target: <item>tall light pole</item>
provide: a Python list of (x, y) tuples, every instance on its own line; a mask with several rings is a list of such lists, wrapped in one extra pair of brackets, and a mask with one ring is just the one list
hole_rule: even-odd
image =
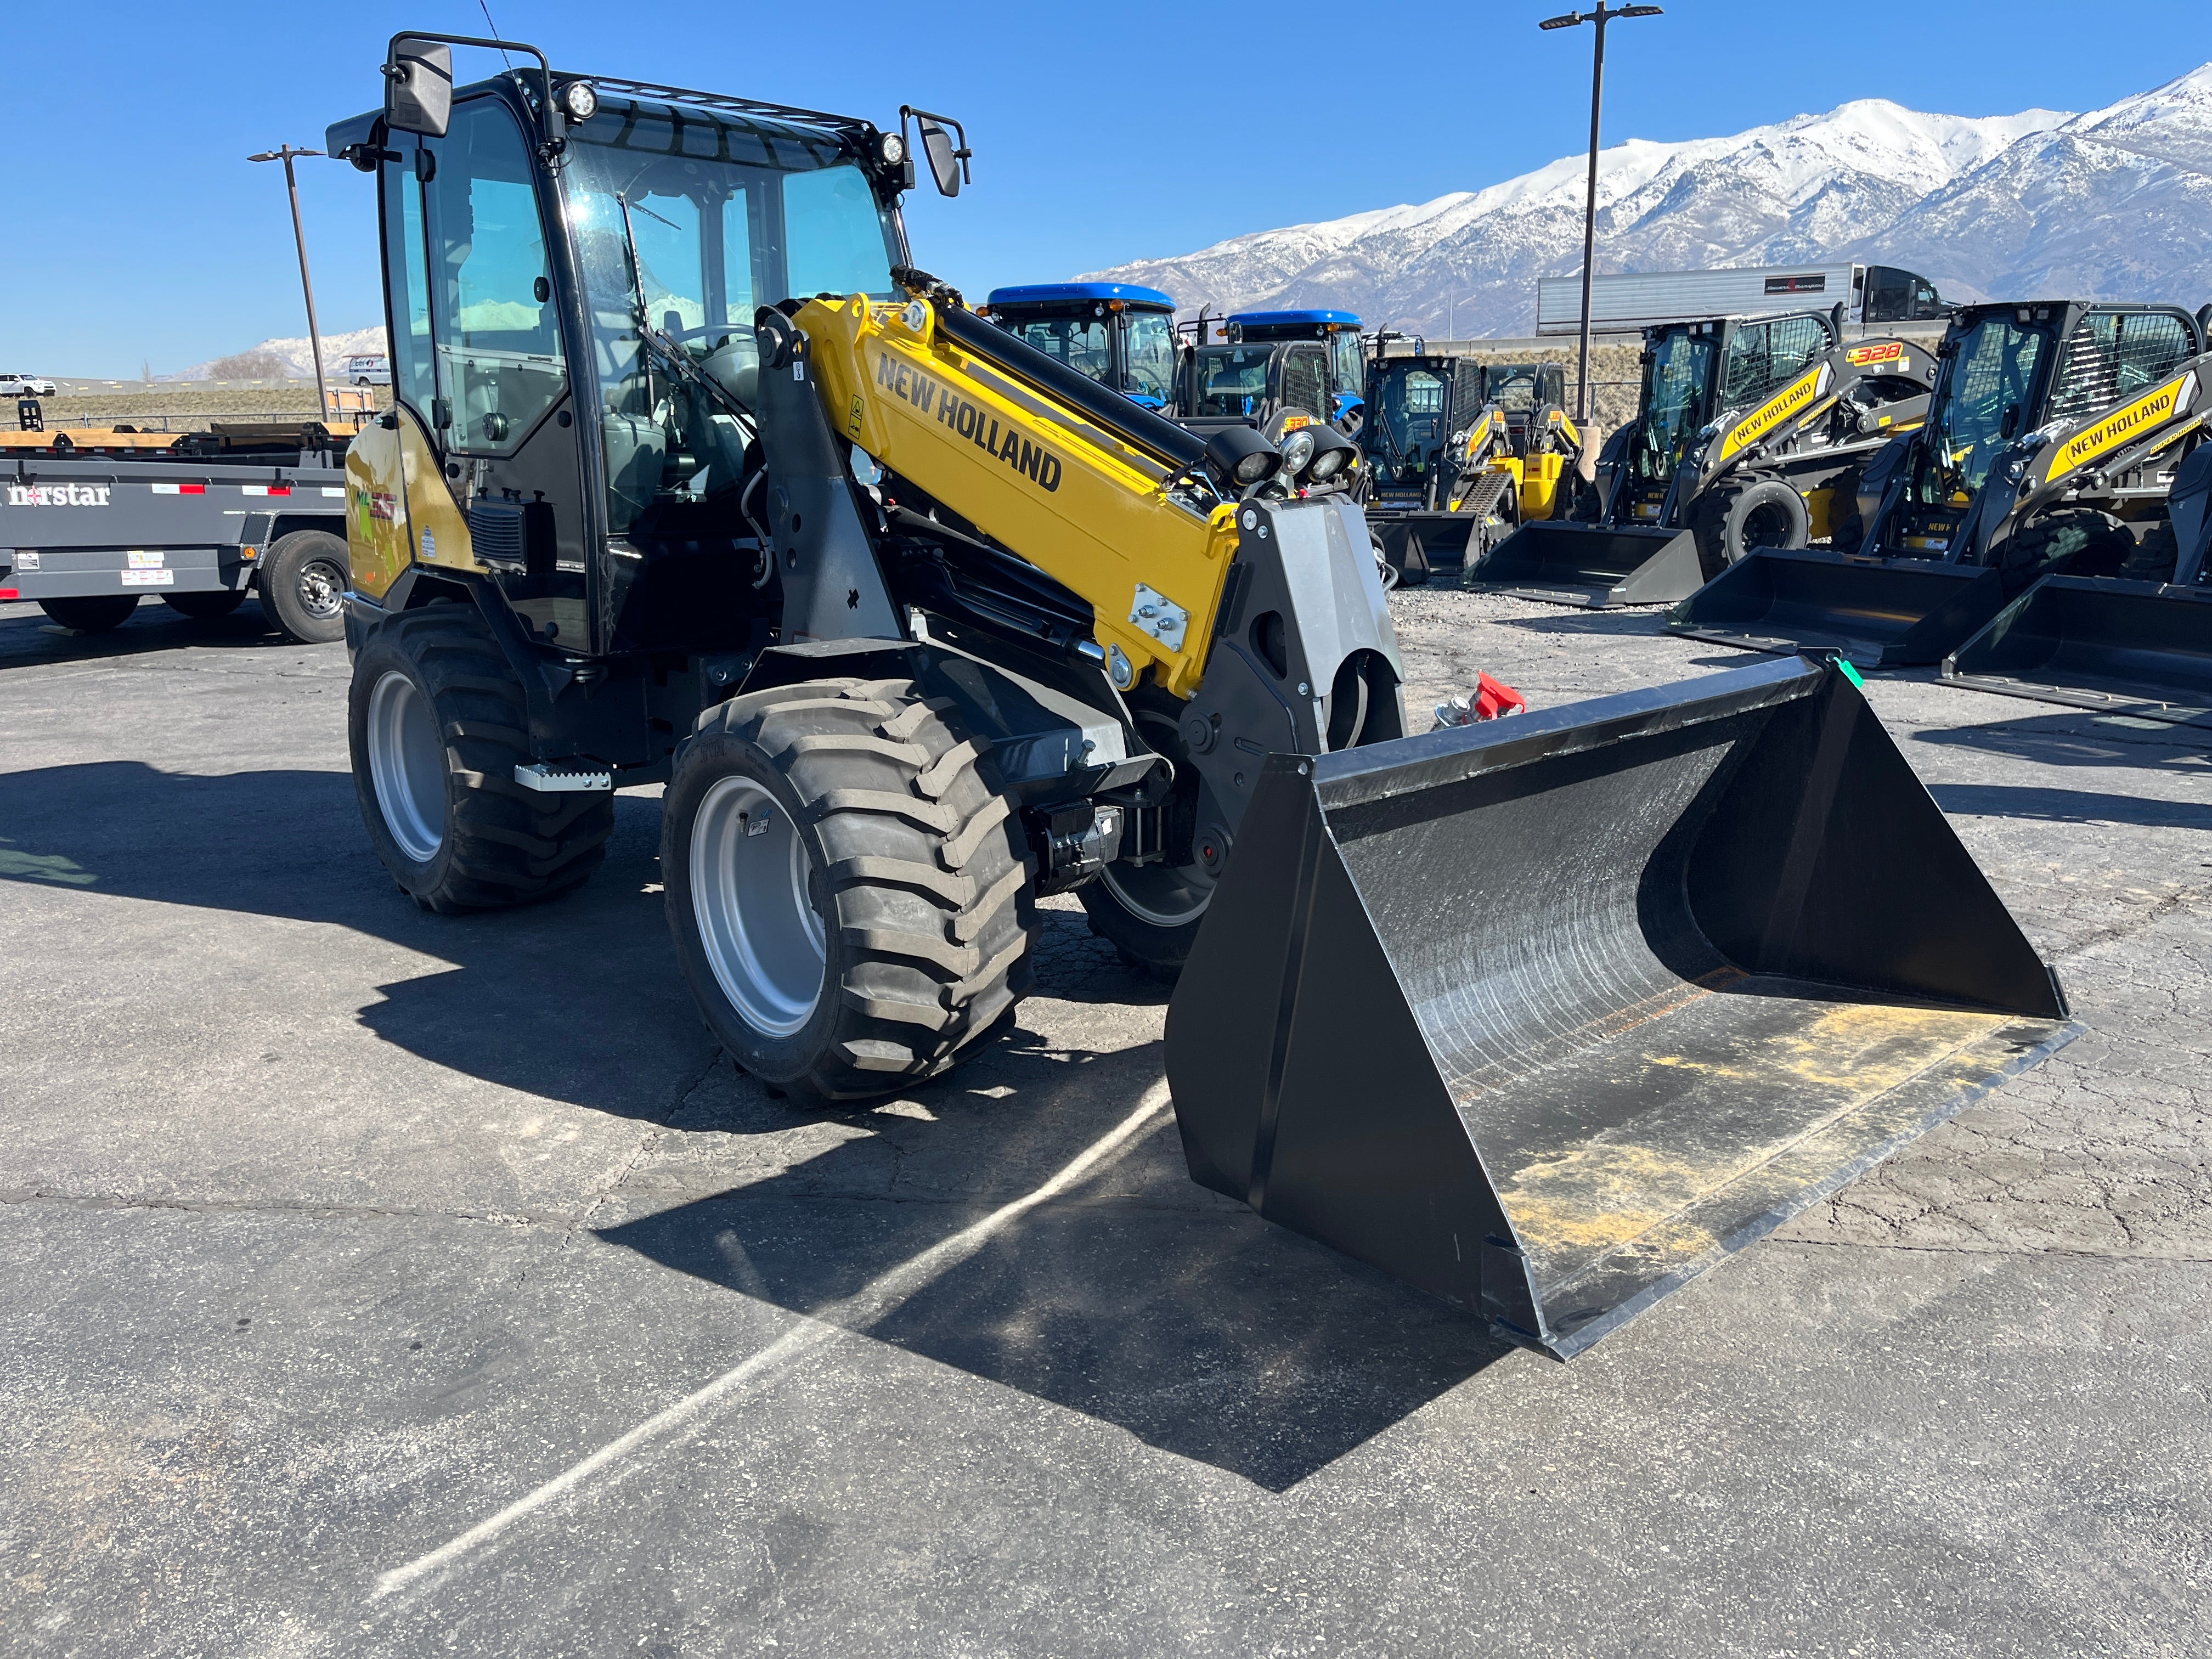
[(1597, 185), (1606, 26), (1613, 19), (1660, 15), (1663, 9), (1656, 5), (1634, 4), (1609, 7), (1601, 0), (1593, 12), (1578, 11), (1544, 20), (1538, 27), (1546, 32), (1590, 22), (1595, 26), (1582, 288), (1577, 418), (1578, 423), (1589, 418), (1588, 376), (1590, 344), (1595, 197)]
[(295, 229), (319, 399), (319, 421), (328, 421), (331, 416), (325, 375), (301, 216), (293, 164), (295, 157), (323, 155), (323, 151), (295, 148), (286, 143), (276, 151), (251, 155), (247, 159), (253, 163), (281, 160), (283, 164)]

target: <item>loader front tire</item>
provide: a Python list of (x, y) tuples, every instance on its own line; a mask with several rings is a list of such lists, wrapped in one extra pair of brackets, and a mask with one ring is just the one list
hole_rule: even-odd
[(1809, 513), (1803, 497), (1788, 483), (1771, 477), (1718, 492), (1692, 511), (1692, 524), (1705, 568), (1710, 574), (1738, 562), (1755, 548), (1802, 549), (1809, 543)]
[(481, 617), (471, 605), (444, 601), (385, 622), (370, 635), (356, 659), (349, 702), (349, 735), (356, 795), (374, 846), (398, 884), (422, 908), (442, 914), (509, 908), (549, 898), (580, 884), (600, 863), (614, 822), (611, 793), (539, 793), (515, 781), (515, 767), (530, 762), (525, 691)]
[(1226, 847), (1220, 846), (1210, 870), (1204, 853), (1209, 842), (1218, 843), (1223, 827), (1208, 823), (1200, 777), (1180, 732), (1185, 704), (1148, 684), (1133, 690), (1126, 700), (1134, 723), (1149, 747), (1171, 760), (1176, 777), (1163, 811), (1168, 842), (1179, 853), (1187, 849), (1191, 861), (1177, 866), (1163, 861), (1140, 866), (1119, 860), (1078, 890), (1093, 934), (1112, 944), (1124, 965), (1169, 981), (1179, 976), (1200, 933)]
[(818, 1109), (895, 1092), (947, 1069), (990, 1036), (1030, 988), (1036, 920), (1032, 873), (1011, 800), (996, 782), (985, 742), (968, 738), (950, 703), (922, 700), (909, 680), (809, 682), (747, 695), (707, 710), (676, 756), (663, 807), (662, 867), (667, 914), (680, 964), (708, 1026), (739, 1066), (800, 1105)]

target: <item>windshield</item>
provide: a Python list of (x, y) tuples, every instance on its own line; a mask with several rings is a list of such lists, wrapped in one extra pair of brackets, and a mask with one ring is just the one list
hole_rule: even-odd
[(1172, 317), (1160, 313), (1137, 313), (1126, 314), (1127, 366), (1126, 391), (1133, 397), (1160, 407), (1172, 399), (1176, 362), (1175, 341)]
[(626, 204), (648, 322), (681, 344), (717, 381), (743, 389), (757, 360), (751, 325), (756, 309), (789, 298), (864, 292), (882, 301), (894, 298), (889, 271), (900, 257), (896, 218), (878, 204), (866, 178), (846, 152), (822, 136), (766, 124), (740, 125), (662, 105), (612, 101), (569, 131), (571, 150), (560, 175), (592, 326), (609, 478), (611, 526), (621, 534), (660, 498), (688, 497), (732, 485), (743, 449), (718, 431), (687, 388), (642, 352), (637, 334), (623, 209)]
[(1498, 404), (1510, 419), (1516, 422), (1525, 420), (1537, 404), (1537, 369), (1532, 367), (1511, 367), (1491, 369), (1486, 387), (1490, 400)]
[(1398, 482), (1401, 474), (1416, 472), (1427, 447), (1447, 439), (1449, 384), (1444, 377), (1431, 368), (1393, 367), (1383, 371), (1376, 388), (1376, 404), (1369, 412), (1379, 428), (1380, 442), (1370, 447), (1380, 452), (1374, 459), (1379, 483)]
[(1929, 425), (1929, 441), (1923, 447), (1914, 493), (1919, 504), (1966, 506), (1981, 486), (1997, 455), (2027, 428), (2039, 368), (2046, 352), (2046, 331), (2018, 325), (2010, 317), (1991, 316), (1977, 322), (1959, 339)]
[(1685, 443), (1702, 422), (1705, 392), (1711, 379), (1715, 350), (1713, 337), (1669, 331), (1653, 344), (1648, 372), (1649, 394), (1630, 459), (1633, 476), (1646, 482), (1661, 483), (1670, 479)]
[(1272, 349), (1267, 346), (1216, 345), (1200, 348), (1196, 355), (1197, 395), (1193, 415), (1201, 416), (1255, 416), (1263, 412)]

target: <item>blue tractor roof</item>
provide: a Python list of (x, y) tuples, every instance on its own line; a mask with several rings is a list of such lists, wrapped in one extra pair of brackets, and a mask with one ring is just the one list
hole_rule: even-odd
[(999, 288), (989, 292), (986, 303), (994, 310), (1005, 307), (1068, 305), (1119, 300), (1128, 308), (1173, 312), (1176, 302), (1160, 290), (1136, 285), (1105, 283), (1066, 283)]
[(1359, 329), (1362, 320), (1353, 313), (1332, 310), (1291, 310), (1232, 313), (1224, 321), (1236, 325), (1249, 337), (1262, 337), (1280, 330), (1304, 337), (1334, 328)]

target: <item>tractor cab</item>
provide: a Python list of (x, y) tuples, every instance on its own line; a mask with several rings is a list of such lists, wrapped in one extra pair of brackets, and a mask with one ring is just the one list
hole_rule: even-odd
[(1277, 441), (1284, 432), (1316, 422), (1333, 425), (1348, 435), (1358, 436), (1365, 419), (1365, 365), (1358, 318), (1348, 313), (1313, 311), (1237, 313), (1224, 319), (1223, 341), (1206, 343), (1204, 323), (1187, 367), (1179, 419), (1200, 432), (1235, 424), (1255, 427)]
[(1174, 400), (1178, 355), (1172, 298), (1157, 289), (1123, 283), (1070, 283), (1000, 288), (993, 290), (978, 313), (1038, 350), (1147, 408), (1161, 410)]

